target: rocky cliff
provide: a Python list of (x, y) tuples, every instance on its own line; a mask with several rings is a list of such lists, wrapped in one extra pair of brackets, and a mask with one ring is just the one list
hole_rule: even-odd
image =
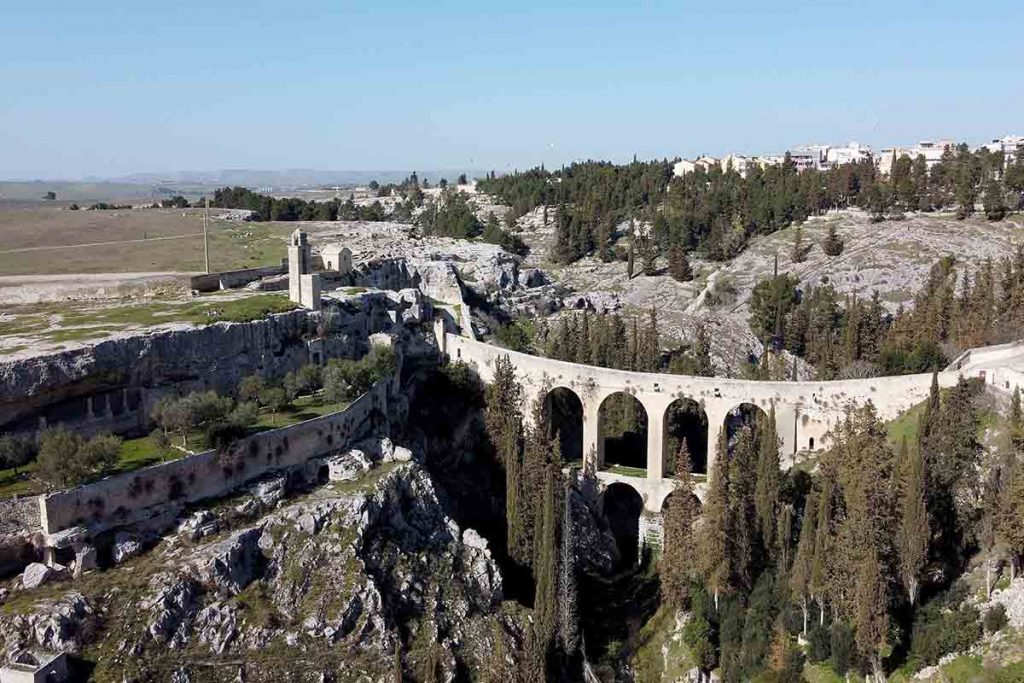
[(502, 575), (485, 541), (472, 529), (459, 527), (446, 513), (430, 476), (417, 462), (376, 464), (353, 480), (330, 483), (290, 501), (236, 499), (194, 515), (149, 552), (113, 569), (88, 573), (73, 583), (49, 584), (33, 591), (15, 587), (0, 611), (0, 647), (5, 652), (23, 645), (74, 653), (95, 666), (95, 680), (256, 681), (305, 680), (391, 680), (398, 657), (409, 673), (434, 664), (449, 679), (456, 671), (478, 673), (488, 666), (494, 651), (511, 652), (522, 627), (502, 609)]
[[(232, 390), (243, 377), (256, 373), (278, 377), (311, 361), (316, 353), (323, 357), (357, 357), (367, 350), (369, 335), (380, 332), (403, 334), (405, 326), (417, 324), (430, 315), (429, 307), (413, 305), (401, 292), (373, 292), (347, 297), (318, 312), (298, 310), (243, 323), (221, 323), (205, 326), (137, 333), (70, 350), (0, 363), (0, 428), (35, 428), (38, 416), (46, 416), (49, 422), (70, 421), (87, 417), (86, 397), (113, 391), (185, 384), (189, 389)], [(126, 405), (128, 412), (138, 407)]]

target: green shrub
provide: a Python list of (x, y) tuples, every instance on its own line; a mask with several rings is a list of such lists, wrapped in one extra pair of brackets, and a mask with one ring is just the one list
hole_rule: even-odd
[(984, 616), (984, 628), (987, 633), (995, 633), (1001, 630), (1008, 624), (1008, 620), (1004, 604), (998, 603), (987, 610)]
[(855, 642), (853, 629), (845, 623), (837, 621), (833, 623), (830, 635), (830, 646), (831, 652), (830, 661), (832, 669), (841, 676), (845, 676), (847, 671), (855, 665)]
[(829, 660), (831, 656), (831, 633), (827, 626), (820, 625), (814, 625), (809, 629), (807, 638), (809, 643), (808, 654), (810, 661), (815, 662), (821, 662)]
[(908, 663), (914, 670), (936, 664), (941, 657), (949, 653), (965, 651), (979, 639), (982, 633), (978, 610), (972, 606), (961, 604), (967, 590), (961, 587), (952, 589), (931, 600), (920, 608), (914, 622)]

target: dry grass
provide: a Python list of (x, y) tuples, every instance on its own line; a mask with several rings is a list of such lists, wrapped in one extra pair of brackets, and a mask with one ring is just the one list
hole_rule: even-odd
[[(21, 205), (9, 203), (0, 205), (0, 275), (143, 272), (198, 272), (204, 269), (201, 210), (161, 209), (98, 211), (68, 211), (52, 205)], [(235, 223), (211, 220), (211, 269), (222, 270), (271, 264), (280, 261), (284, 254), (284, 238), (290, 231), (288, 224)]]

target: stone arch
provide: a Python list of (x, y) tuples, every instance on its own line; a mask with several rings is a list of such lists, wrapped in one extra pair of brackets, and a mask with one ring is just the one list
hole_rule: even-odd
[(602, 443), (601, 451), (606, 465), (617, 465), (647, 471), (648, 417), (645, 406), (634, 396), (622, 390), (610, 394), (603, 399), (598, 410), (598, 437)]
[(692, 473), (707, 474), (707, 457), (710, 434), (708, 417), (704, 409), (696, 400), (686, 397), (681, 397), (669, 404), (664, 413), (663, 458), (665, 476), (674, 476), (675, 466), (675, 458), (684, 439), (690, 453)]
[(583, 431), (584, 409), (582, 400), (577, 393), (568, 387), (555, 386), (545, 395), (542, 407), (542, 414), (548, 438), (554, 439), (558, 435), (561, 446), (561, 455), (564, 462), (583, 461)]
[(727, 440), (727, 447), (731, 450), (736, 435), (745, 425), (756, 429), (759, 420), (768, 419), (768, 414), (763, 408), (752, 402), (743, 402), (729, 410), (726, 415), (723, 427)]
[(689, 495), (694, 506), (698, 513), (699, 514), (702, 510), (702, 504), (698, 496), (692, 490), (689, 494), (685, 494), (681, 489), (676, 489), (665, 496), (660, 507), (662, 513), (666, 512), (673, 501), (678, 501), (683, 495)]
[(615, 538), (619, 556), (618, 569), (634, 565), (639, 560), (640, 534), (640, 518), (644, 511), (644, 501), (642, 495), (631, 485), (621, 482), (614, 482), (607, 486), (601, 495), (601, 511), (605, 522)]

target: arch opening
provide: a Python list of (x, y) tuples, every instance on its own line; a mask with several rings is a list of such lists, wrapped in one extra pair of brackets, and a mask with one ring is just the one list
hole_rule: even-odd
[(694, 399), (681, 398), (672, 402), (666, 410), (664, 422), (664, 476), (674, 477), (680, 466), (678, 458), (682, 444), (685, 443), (690, 457), (691, 472), (695, 474), (706, 474), (709, 431), (708, 418), (703, 408)]
[(731, 455), (738, 436), (744, 428), (748, 428), (753, 432), (753, 436), (756, 441), (760, 421), (767, 419), (768, 415), (763, 409), (752, 403), (743, 403), (730, 410), (726, 417), (724, 427), (726, 434), (728, 451)]
[(638, 399), (626, 392), (617, 392), (606, 397), (600, 406), (598, 416), (599, 431), (606, 469), (618, 470), (623, 474), (635, 476), (645, 476), (647, 465), (648, 420), (646, 411)]
[(557, 436), (560, 440), (562, 461), (568, 463), (583, 461), (583, 407), (581, 399), (570, 389), (563, 387), (555, 387), (545, 397), (542, 410), (548, 438), (553, 439)]
[(639, 558), (639, 527), (640, 517), (643, 511), (643, 499), (635, 489), (627, 484), (617, 482), (609, 485), (602, 495), (602, 514), (616, 541), (619, 557), (617, 569), (627, 568), (636, 564)]

